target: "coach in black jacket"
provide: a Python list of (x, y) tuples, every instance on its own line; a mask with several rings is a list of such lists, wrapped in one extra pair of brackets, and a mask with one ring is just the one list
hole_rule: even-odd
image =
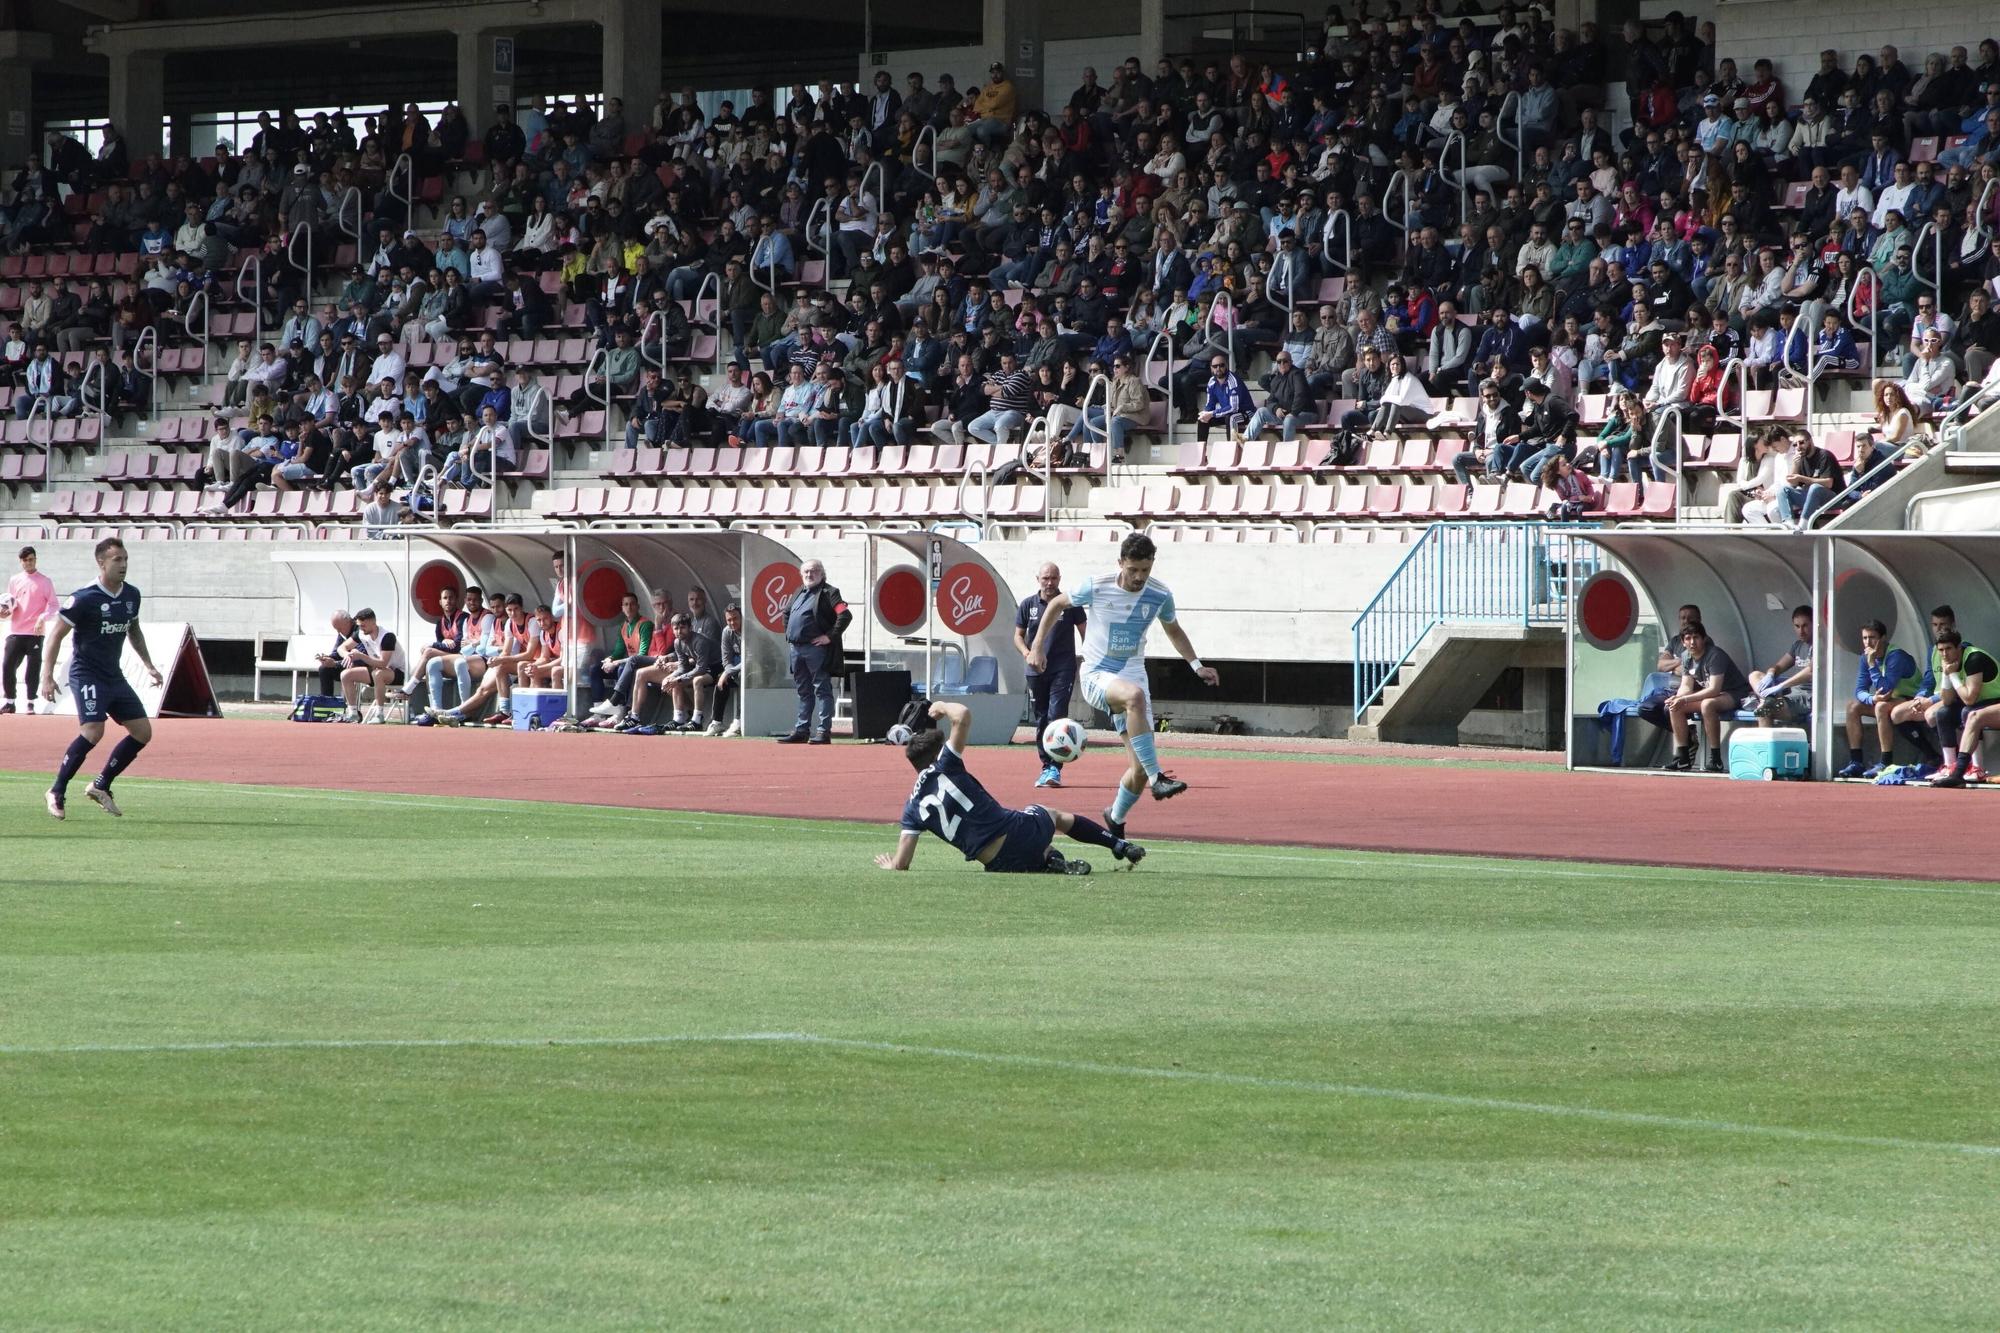
[(832, 676), (846, 674), (841, 636), (853, 617), (838, 590), (826, 583), (822, 562), (810, 558), (799, 567), (804, 584), (794, 595), (787, 610), (786, 625), (790, 667), (799, 699), (798, 717), (793, 732), (779, 740), (783, 744), (807, 743), (816, 745), (829, 743), (833, 708)]

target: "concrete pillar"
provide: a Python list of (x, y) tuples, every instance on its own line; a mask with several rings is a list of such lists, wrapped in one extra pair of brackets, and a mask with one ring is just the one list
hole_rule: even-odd
[(1143, 73), (1149, 78), (1153, 77), (1159, 60), (1165, 57), (1165, 0), (1140, 0), (1139, 40), (1137, 53)]
[(24, 163), (39, 158), (41, 147), (38, 139), (32, 101), (33, 64), (52, 58), (54, 41), (47, 33), (13, 31), (0, 33), (0, 168), (9, 176)]
[(603, 46), (603, 91), (606, 97), (619, 97), (623, 102), (628, 133), (643, 124), (653, 109), (661, 87), (662, 30), (660, 0), (603, 0), (602, 38)]
[[(983, 40), (988, 49), (997, 53), (995, 59), (1005, 66), (1008, 78), (1014, 83), (1020, 111), (1044, 107), (1043, 77), (1045, 65), (1045, 52), (1041, 34), (1041, 0), (983, 0)], [(983, 71), (979, 82), (986, 81)], [(967, 88), (968, 97), (975, 90)]]
[(482, 29), (458, 32), (457, 37), (457, 100), (477, 137), (495, 122), (494, 108), (502, 103), (514, 105), (516, 43), (513, 33)]
[(148, 53), (124, 53), (110, 56), (109, 101), (108, 118), (124, 135), (131, 160), (136, 164), (142, 157), (163, 153), (162, 126), (164, 111), (164, 60), (162, 56)]

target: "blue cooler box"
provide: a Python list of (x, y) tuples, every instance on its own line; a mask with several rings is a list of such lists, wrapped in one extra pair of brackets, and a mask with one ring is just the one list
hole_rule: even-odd
[(563, 716), (567, 707), (567, 695), (565, 691), (515, 688), (511, 696), (513, 730), (528, 731), (545, 729)]
[(1809, 745), (1806, 731), (1799, 728), (1760, 728), (1744, 726), (1735, 729), (1728, 739), (1728, 769), (1731, 780), (1767, 781), (1775, 778), (1803, 780), (1809, 775)]

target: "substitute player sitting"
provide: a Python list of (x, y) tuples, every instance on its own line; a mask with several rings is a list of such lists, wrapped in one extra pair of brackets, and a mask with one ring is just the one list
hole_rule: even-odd
[(129, 733), (113, 749), (101, 774), (87, 789), (87, 796), (111, 816), (123, 814), (110, 794), (112, 781), (133, 761), (152, 737), (145, 706), (124, 677), (121, 657), (128, 636), (154, 687), (162, 685), (162, 674), (152, 662), (139, 624), (140, 590), (124, 582), (129, 556), (121, 540), (111, 536), (97, 543), (94, 553), (100, 574), (97, 582), (72, 594), (60, 604), (57, 621), (48, 630), (42, 659), (40, 693), (51, 704), (57, 699), (54, 671), (62, 639), (74, 631), (75, 640), (69, 672), (70, 688), (77, 707), (81, 730), (64, 755), (45, 801), (50, 816), (64, 820), (67, 785), (103, 735), (107, 716)]
[(1149, 788), (1157, 801), (1183, 792), (1188, 785), (1163, 772), (1157, 759), (1144, 649), (1148, 629), (1156, 619), (1174, 648), (1204, 682), (1214, 687), (1220, 681), (1216, 670), (1203, 664), (1177, 620), (1171, 591), (1150, 577), (1157, 549), (1151, 537), (1135, 532), (1121, 542), (1118, 572), (1089, 578), (1055, 598), (1045, 607), (1027, 665), (1032, 672), (1047, 666), (1046, 643), (1052, 628), (1061, 623), (1069, 606), (1087, 607), (1090, 615), (1085, 634), (1081, 672), (1082, 696), (1090, 705), (1111, 715), (1132, 759), (1111, 805), (1102, 813), (1111, 834), (1123, 838), (1125, 821), (1142, 792)]
[(971, 711), (961, 703), (939, 701), (928, 704), (929, 717), (949, 728), (948, 734), (933, 727), (917, 732), (905, 745), (906, 758), (920, 772), (901, 816), (901, 834), (895, 852), (876, 855), (875, 863), (884, 870), (909, 870), (922, 832), (929, 830), (990, 872), (1088, 875), (1092, 869), (1087, 862), (1065, 858), (1049, 845), (1058, 831), (1077, 841), (1109, 849), (1115, 859), (1135, 865), (1145, 856), (1145, 849), (1081, 817), (1034, 804), (1017, 811), (1002, 807), (967, 770), (963, 758), (971, 721)]

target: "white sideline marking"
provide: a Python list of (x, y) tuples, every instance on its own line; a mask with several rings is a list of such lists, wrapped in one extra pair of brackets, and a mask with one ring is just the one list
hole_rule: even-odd
[(258, 1040), (151, 1044), (92, 1044), (45, 1047), (0, 1046), (0, 1056), (196, 1053), (314, 1050), (592, 1048), (770, 1044), (923, 1057), (1002, 1067), (1289, 1092), (1597, 1122), (1645, 1128), (1730, 1135), (1826, 1145), (1926, 1151), (2000, 1160), (2000, 1145), (1847, 1134), (1839, 1132), (1408, 1089), (1175, 1068), (1125, 1065), (835, 1037), (802, 1032), (750, 1032), (729, 1034), (676, 1034), (624, 1037), (345, 1039)]
[[(1396, 866), (1461, 871), (1476, 865), (1481, 873), (1594, 880), (1679, 877), (1706, 872), (1692, 867), (1611, 865), (1601, 869), (1513, 863), (1469, 854), (1455, 859), (1422, 859), (1407, 853), (1383, 851), (1367, 853), (1371, 858), (1393, 858)], [(795, 824), (759, 823), (756, 815), (567, 805), (570, 815), (614, 822), (657, 823), (702, 828), (722, 819), (735, 826), (766, 831), (796, 831)], [(1339, 851), (1284, 853), (1234, 849), (1225, 846), (1164, 840), (1146, 844), (1180, 854), (1227, 860), (1255, 860), (1367, 869), (1382, 869), (1384, 861), (1343, 854)], [(392, 793), (370, 795), (326, 789), (266, 789), (249, 785), (213, 783), (255, 792), (261, 797), (442, 810), (463, 814), (479, 810), (463, 801), (439, 801)], [(2000, 897), (2000, 889), (1887, 883), (1868, 879), (1786, 874), (1765, 882), (1797, 882), (1800, 886), (1927, 895)], [(877, 836), (872, 829), (833, 830), (848, 836)], [(467, 800), (509, 802), (519, 798), (479, 797)], [(1713, 873), (1744, 874), (1752, 872), (1723, 871)]]

